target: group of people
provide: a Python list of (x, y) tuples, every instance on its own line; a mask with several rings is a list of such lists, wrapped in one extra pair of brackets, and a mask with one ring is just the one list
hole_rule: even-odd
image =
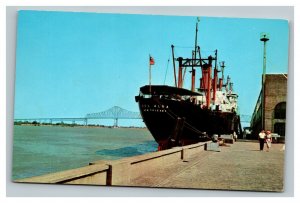
[(267, 148), (267, 152), (269, 151), (271, 147), (272, 139), (271, 132), (269, 131), (262, 130), (259, 134), (260, 152), (261, 151), (263, 151), (264, 147), (264, 143), (266, 143)]

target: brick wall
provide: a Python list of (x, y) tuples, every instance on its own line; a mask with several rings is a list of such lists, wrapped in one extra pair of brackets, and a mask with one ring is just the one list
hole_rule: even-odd
[[(283, 75), (284, 74), (268, 74), (266, 75), (265, 86), (265, 130), (270, 130), (274, 133), (274, 125), (276, 122), (285, 123), (285, 119), (274, 119), (274, 110), (277, 104), (278, 104), (282, 102), (286, 102), (287, 90), (287, 74)], [(253, 131), (252, 138), (256, 138), (258, 133), (261, 131), (261, 122), (261, 118), (259, 115), (260, 119), (255, 122), (256, 123), (251, 123), (252, 133)], [(258, 114), (261, 112), (253, 112), (253, 114)]]
[(270, 75), (266, 75), (265, 92), (265, 99), (266, 97), (265, 104), (265, 129), (268, 130), (274, 131), (274, 111), (275, 107), (278, 103), (285, 102), (286, 102), (287, 90), (287, 80), (285, 76), (281, 74), (268, 74)]

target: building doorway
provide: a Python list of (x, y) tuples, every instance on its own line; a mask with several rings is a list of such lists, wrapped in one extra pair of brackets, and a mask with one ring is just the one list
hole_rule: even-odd
[(275, 133), (279, 134), (282, 138), (282, 136), (285, 136), (285, 123), (275, 123), (274, 126), (274, 133)]

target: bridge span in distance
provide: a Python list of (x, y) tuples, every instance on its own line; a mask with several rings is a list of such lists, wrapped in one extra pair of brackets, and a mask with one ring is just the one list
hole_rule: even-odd
[[(78, 122), (83, 124), (84, 125), (88, 125), (89, 121), (89, 120), (108, 119), (113, 119), (114, 121), (114, 127), (118, 127), (118, 121), (121, 119), (127, 120), (128, 119), (142, 119), (142, 118), (139, 112), (135, 112), (127, 110), (118, 106), (114, 106), (109, 109), (101, 112), (93, 113), (87, 113), (85, 117), (81, 117), (67, 118), (69, 117), (61, 118), (18, 118), (13, 120), (16, 122), (20, 121), (23, 122), (27, 121), (29, 122), (33, 122), (35, 121), (41, 123), (51, 123), (49, 124), (58, 123), (71, 122), (74, 124), (78, 123)], [(251, 118), (251, 116), (247, 115), (240, 115), (240, 118), (241, 122), (250, 122)]]

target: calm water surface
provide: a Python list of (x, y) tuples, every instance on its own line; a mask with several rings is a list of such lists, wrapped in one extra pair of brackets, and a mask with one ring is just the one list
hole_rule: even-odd
[(13, 162), (13, 180), (17, 179), (29, 177), (85, 166), (90, 162), (97, 160), (113, 160), (152, 152), (157, 150), (157, 144), (148, 130), (142, 129), (112, 128), (94, 128), (43, 126), (14, 126)]

